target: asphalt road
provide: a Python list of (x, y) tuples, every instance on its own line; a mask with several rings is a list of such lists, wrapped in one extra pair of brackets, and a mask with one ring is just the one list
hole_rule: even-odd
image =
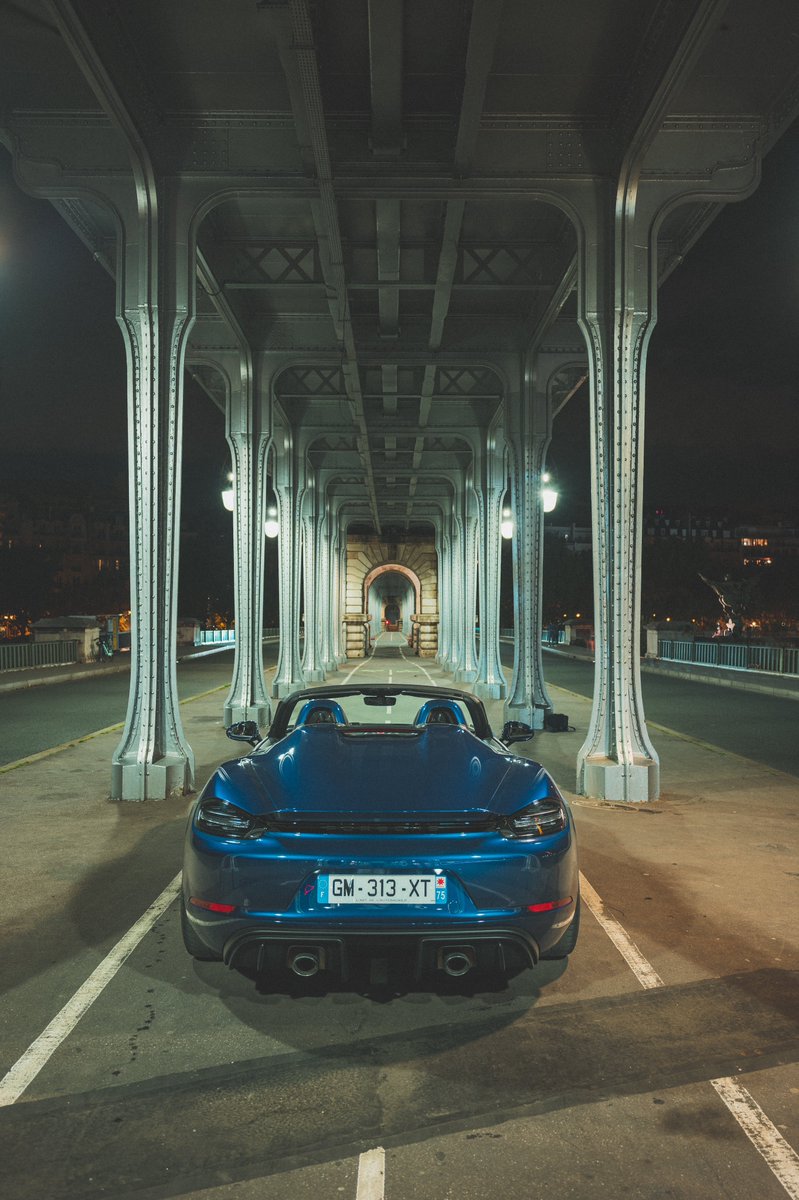
[[(799, 956), (788, 889), (795, 888), (796, 782), (780, 775), (764, 790), (760, 768), (663, 735), (674, 793), (670, 801), (642, 807), (575, 802), (585, 905), (578, 948), (568, 962), (546, 962), (514, 976), (417, 979), (388, 953), (361, 964), (348, 981), (253, 975), (190, 959), (182, 946), (176, 878), (185, 823), (186, 797), (139, 805), (111, 804), (95, 780), (106, 772), (107, 739), (93, 739), (66, 754), (46, 757), (3, 776), (4, 853), (0, 861), (6, 920), (0, 924), (0, 1076), (26, 1077), (20, 1091), (0, 1098), (0, 1192), (5, 1200), (167, 1200), (418, 1200), (541, 1200), (552, 1197), (592, 1200), (790, 1200), (799, 1195), (799, 1110)], [(187, 734), (207, 764), (229, 747), (218, 725), (222, 691), (185, 707)], [(87, 681), (1, 696), (0, 722), (16, 699), (35, 700), (41, 732), (55, 731), (62, 687), (87, 715), (94, 682)], [(362, 682), (393, 672), (395, 680), (445, 682), (438, 669), (398, 651), (355, 668)], [(181, 693), (192, 695), (226, 682), (230, 658), (197, 660), (180, 668)], [(572, 699), (578, 733), (540, 736), (541, 750), (564, 762), (578, 743), (589, 706)], [(549, 660), (553, 672), (573, 691), (590, 688), (591, 665)], [(764, 1114), (752, 1138), (718, 1091), (719, 1083), (749, 1115)], [(109, 691), (91, 702), (96, 727), (110, 724)], [(118, 676), (114, 703), (123, 711), (127, 681)], [(785, 1173), (785, 1186), (767, 1156)]]
[[(642, 682), (645, 713), (648, 721), (799, 777), (799, 701), (644, 672)], [(545, 653), (544, 668), (548, 682), (590, 698), (593, 692), (593, 664), (564, 657), (555, 653)]]
[[(100, 671), (79, 680), (29, 688), (0, 694), (0, 765), (15, 761), (125, 721), (130, 677), (127, 672), (111, 672), (104, 674)], [(180, 661), (177, 671), (178, 694), (182, 701), (215, 688), (223, 688), (230, 684), (233, 650)], [(275, 662), (276, 647), (268, 644), (263, 651), (266, 665)], [(220, 710), (225, 697), (220, 691)]]
[[(647, 720), (660, 725), (799, 777), (798, 701), (644, 673), (642, 682)], [(0, 694), (0, 765), (12, 762), (124, 721), (128, 694), (128, 674), (98, 674), (79, 681)], [(178, 689), (181, 700), (229, 684), (233, 651), (182, 661), (178, 667)], [(548, 652), (544, 654), (547, 678), (552, 684), (590, 698), (593, 686), (593, 664)], [(512, 649), (503, 643), (502, 654), (508, 680), (511, 672)], [(276, 646), (267, 644), (264, 649), (265, 664), (275, 663)]]

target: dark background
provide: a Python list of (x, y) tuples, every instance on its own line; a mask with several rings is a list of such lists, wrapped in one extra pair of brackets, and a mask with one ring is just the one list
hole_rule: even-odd
[[(712, 512), (737, 523), (799, 522), (799, 491), (796, 468), (799, 428), (799, 127), (794, 125), (765, 159), (761, 186), (748, 201), (727, 206), (682, 265), (663, 286), (647, 364), (645, 507), (697, 516)], [(13, 182), (10, 157), (0, 149), (0, 491), (21, 494), (53, 490), (82, 497), (95, 492), (99, 503), (127, 503), (126, 375), (123, 343), (115, 318), (114, 284), (48, 203), (27, 197)], [(230, 519), (218, 500), (228, 461), (223, 415), (188, 377), (184, 396), (183, 538), (181, 556), (181, 611), (198, 616), (231, 602), (232, 539)], [(589, 397), (584, 385), (557, 420), (549, 459), (561, 496), (550, 522), (590, 524)], [(277, 613), (273, 569), (267, 573), (267, 625)], [(582, 593), (588, 573), (581, 567), (573, 587)]]

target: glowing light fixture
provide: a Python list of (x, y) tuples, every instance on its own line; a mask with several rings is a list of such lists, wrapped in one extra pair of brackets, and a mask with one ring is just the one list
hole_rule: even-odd
[(544, 472), (541, 477), (542, 484), (541, 493), (541, 500), (544, 513), (552, 512), (556, 506), (559, 494), (553, 486), (547, 486), (551, 484), (551, 477), (548, 472)]
[(514, 528), (514, 522), (510, 508), (504, 507), (502, 514), (500, 529), (502, 538), (507, 540), (513, 538)]
[(264, 525), (264, 533), (266, 537), (271, 538), (277, 537), (279, 532), (279, 524), (277, 518), (277, 510), (271, 505), (267, 510), (266, 519)]
[[(235, 502), (235, 495), (234, 488), (231, 486), (222, 490), (221, 494), (221, 498), (224, 508), (230, 512), (234, 512)], [(228, 481), (232, 486), (233, 477), (232, 473), (228, 473)]]

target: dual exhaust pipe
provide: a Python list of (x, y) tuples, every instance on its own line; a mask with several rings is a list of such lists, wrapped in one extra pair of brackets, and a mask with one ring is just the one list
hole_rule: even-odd
[(437, 960), (437, 966), (447, 975), (451, 977), (463, 977), (476, 965), (476, 952), (470, 945), (462, 947), (443, 947), (438, 951)]
[(316, 946), (295, 946), (290, 948), (288, 952), (287, 965), (294, 974), (302, 978), (309, 978), (315, 976), (325, 965), (324, 948)]
[[(311, 978), (325, 967), (325, 952), (322, 946), (290, 946), (287, 958), (287, 966), (297, 976), (303, 978)], [(476, 966), (476, 952), (470, 945), (461, 947), (442, 947), (437, 953), (437, 967), (450, 977), (463, 977)]]

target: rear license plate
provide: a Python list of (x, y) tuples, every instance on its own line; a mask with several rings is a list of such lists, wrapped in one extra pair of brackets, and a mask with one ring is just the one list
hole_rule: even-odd
[(442, 875), (427, 874), (417, 875), (391, 874), (372, 875), (362, 874), (332, 874), (319, 876), (317, 883), (317, 903), (328, 905), (350, 904), (371, 905), (399, 904), (408, 905), (442, 906), (447, 904), (447, 891), (446, 878)]

